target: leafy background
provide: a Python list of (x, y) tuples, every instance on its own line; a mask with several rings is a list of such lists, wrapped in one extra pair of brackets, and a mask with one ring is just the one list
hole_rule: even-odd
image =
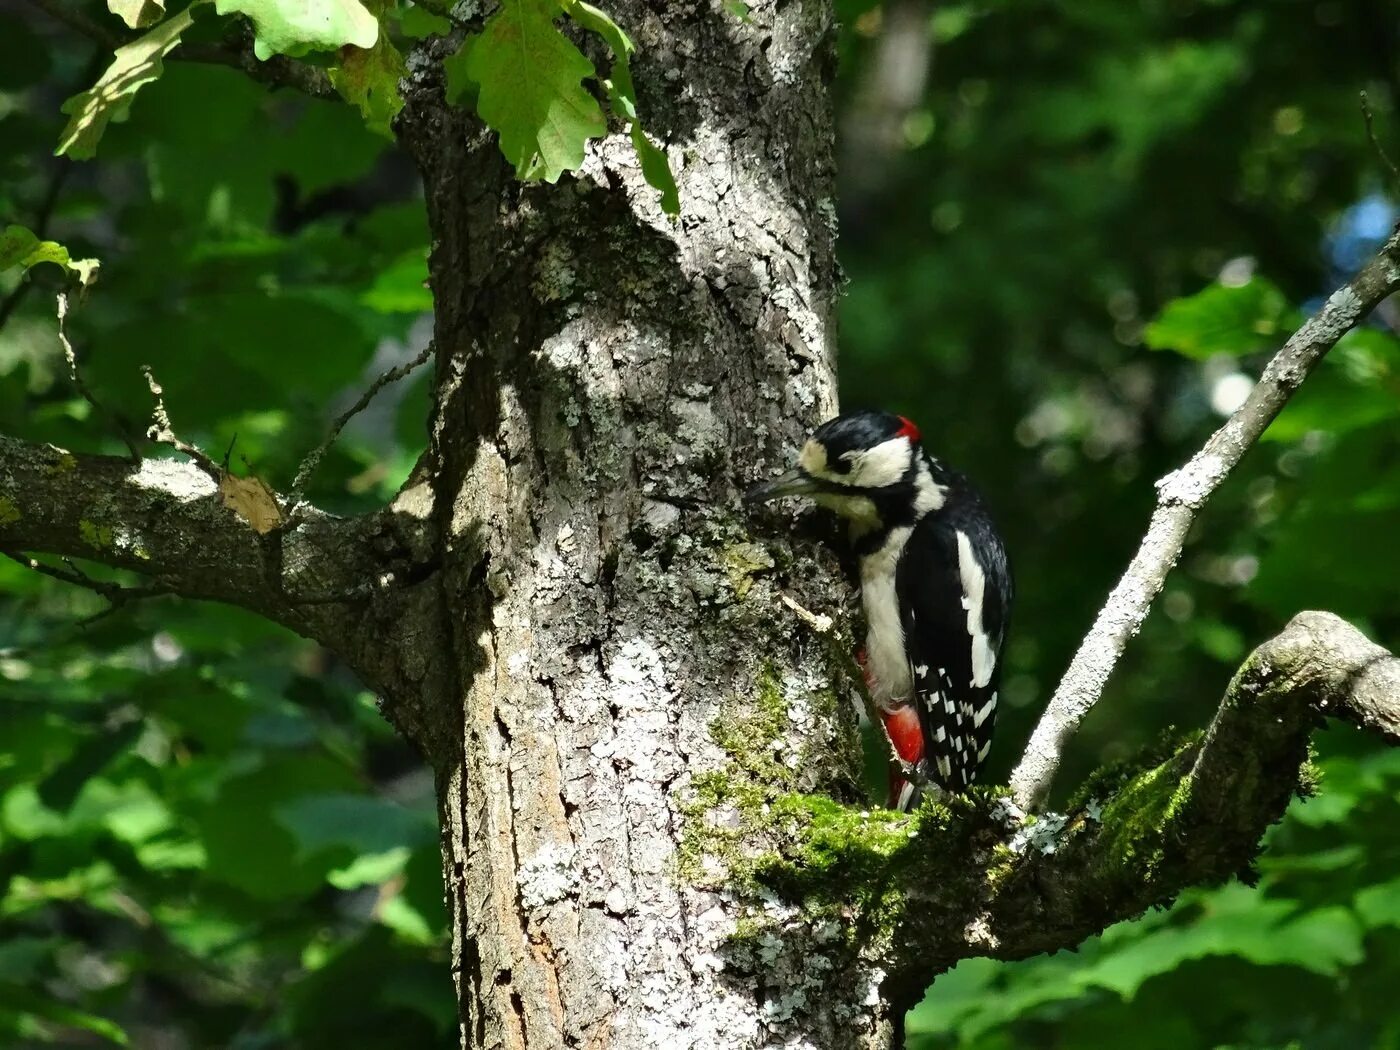
[[(1229, 0), (986, 0), (980, 3), (840, 0), (841, 253), (850, 281), (841, 316), (843, 402), (886, 406), (916, 417), (935, 449), (979, 480), (1008, 532), (1020, 589), (992, 779), (1003, 781), (1050, 688), (1146, 523), (1154, 480), (1196, 448), (1284, 335), (1390, 229), (1395, 178), (1368, 143), (1356, 93), (1368, 91), (1379, 137), (1399, 155), (1400, 4)], [(321, 650), (235, 610), (162, 598), (102, 614), (102, 600), (0, 562), (0, 1042), (22, 1045), (449, 1047), (456, 1043), (429, 775), (388, 730), (352, 676)], [(228, 69), (168, 59), (84, 165), (51, 158), (68, 120), (59, 107), (99, 77), (111, 53), (27, 9), (0, 8), (0, 228), (13, 221), (103, 262), (100, 281), (67, 325), (92, 388), (138, 432), (150, 407), (138, 365), (152, 364), (178, 428), (280, 486), (373, 373), (411, 357), (426, 339), (426, 225), (414, 170), (381, 131), (389, 112), (268, 92)], [(1242, 1047), (1400, 1047), (1393, 991), (1400, 976), (1400, 759), (1336, 730), (1319, 740), (1324, 790), (1272, 831), (1257, 886), (1200, 891), (1070, 952), (1008, 965), (973, 960), (943, 977), (908, 1022), (913, 1047), (1102, 1046)], [(1391, 648), (1400, 642), (1400, 444), (1395, 313), (1387, 311), (1337, 349), (1206, 511), (1162, 599), (1072, 750), (1062, 785), (1176, 727), (1203, 725), (1239, 658), (1301, 608), (1333, 609)], [(83, 450), (120, 447), (68, 384), (54, 329), (55, 266), (0, 275), (0, 430)], [(422, 446), (425, 394), (421, 376), (387, 392), (327, 455), (310, 495), (349, 513), (392, 493)], [(591, 91), (630, 121), (616, 63)], [(394, 7), (396, 41), (434, 27), (420, 8)], [(122, 29), (101, 4), (72, 6)]]

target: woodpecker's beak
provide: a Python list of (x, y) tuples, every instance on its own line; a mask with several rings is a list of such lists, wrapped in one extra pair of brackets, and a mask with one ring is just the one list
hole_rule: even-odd
[(756, 504), (790, 496), (810, 495), (820, 490), (820, 483), (798, 467), (771, 480), (751, 487), (744, 495), (744, 503)]

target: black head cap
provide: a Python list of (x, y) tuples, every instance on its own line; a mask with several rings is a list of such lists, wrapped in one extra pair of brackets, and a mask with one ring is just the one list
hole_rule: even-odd
[(911, 443), (919, 443), (920, 431), (908, 418), (886, 412), (862, 410), (843, 414), (824, 423), (813, 433), (812, 439), (823, 446), (831, 463), (839, 463), (843, 453), (866, 450), (898, 437), (907, 437)]

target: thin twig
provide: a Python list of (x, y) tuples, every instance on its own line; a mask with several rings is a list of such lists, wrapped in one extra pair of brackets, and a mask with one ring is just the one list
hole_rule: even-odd
[(168, 589), (159, 586), (131, 587), (95, 579), (81, 570), (69, 559), (64, 559), (68, 569), (62, 569), (39, 561), (29, 556), (0, 549), (0, 555), (35, 572), (66, 583), (82, 587), (97, 593), (108, 601), (112, 607), (93, 617), (88, 617), (87, 623), (104, 616), (129, 601), (165, 595), (171, 593)]
[(147, 437), (155, 443), (167, 445), (186, 455), (217, 484), (223, 480), (223, 473), (218, 466), (203, 450), (180, 439), (174, 431), (163, 398), (163, 390), (155, 378), (150, 365), (143, 365), (142, 370), (154, 400), (154, 406), (152, 412), (153, 422), (147, 431)]
[(1366, 92), (1362, 90), (1359, 95), (1361, 112), (1363, 116), (1367, 135), (1371, 145), (1379, 158), (1391, 173), (1393, 179), (1400, 185), (1400, 169), (1393, 163), (1380, 144), (1374, 132), (1373, 119)]
[(830, 616), (811, 612), (786, 593), (782, 593), (780, 597), (782, 603), (800, 619), (818, 633), (826, 633), (833, 627), (834, 621)]
[(1141, 545), (1082, 642), (1034, 732), (1010, 781), (1017, 802), (1028, 810), (1043, 799), (1057, 769), (1064, 746), (1100, 696), (1129, 639), (1135, 635), (1180, 554), (1189, 528), (1200, 508), (1261, 435), (1332, 346), (1379, 303), (1400, 287), (1400, 234), (1394, 232), (1374, 258), (1291, 337), (1269, 363), (1245, 402), (1183, 467), (1157, 482), (1158, 502)]
[(64, 352), (71, 381), (80, 394), (94, 410), (108, 421), (128, 448), (132, 462), (139, 464), (141, 460), (141, 455), (135, 443), (119, 419), (100, 404), (85, 383), (82, 378), (74, 348), (67, 336), (65, 325), (68, 309), (68, 297), (66, 291), (57, 294), (57, 333)]
[(434, 344), (430, 341), (420, 354), (411, 361), (392, 368), (383, 373), (368, 387), (357, 401), (334, 421), (325, 440), (305, 457), (298, 469), (293, 482), (290, 497), (294, 505), (300, 502), (304, 489), (322, 459), (350, 419), (365, 409), (376, 394), (386, 386), (403, 378), (428, 361), (434, 351)]
[(69, 28), (110, 50), (114, 50), (123, 45), (126, 41), (122, 34), (91, 18), (60, 0), (27, 0), (31, 5), (38, 8), (57, 21), (61, 22)]

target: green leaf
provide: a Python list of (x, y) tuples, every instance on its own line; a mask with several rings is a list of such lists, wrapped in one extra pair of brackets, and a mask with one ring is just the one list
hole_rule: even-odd
[(667, 215), (678, 215), (680, 210), (679, 193), (665, 153), (650, 140), (639, 124), (633, 123), (631, 130), (631, 139), (647, 182), (661, 193), (661, 207)]
[(342, 50), (342, 62), (328, 71), (331, 83), (343, 98), (357, 107), (371, 130), (392, 138), (391, 122), (403, 108), (404, 103), (399, 90), (399, 81), (407, 72), (403, 57), (385, 33), (381, 32), (373, 47), (367, 49), (351, 46)]
[(263, 61), (275, 54), (297, 55), (310, 50), (331, 50), (348, 45), (363, 49), (373, 48), (379, 37), (379, 22), (359, 0), (214, 0), (218, 14), (244, 14), (254, 23), (254, 54)]
[(124, 1046), (129, 1045), (128, 1035), (121, 1026), (107, 1019), (80, 1009), (75, 1008), (48, 995), (42, 995), (28, 989), (13, 987), (0, 987), (0, 1006), (50, 1022), (90, 1032), (114, 1044)]
[(294, 835), (303, 856), (310, 856), (329, 848), (341, 846), (350, 848), (358, 855), (388, 853), (401, 847), (407, 847), (432, 839), (433, 827), (423, 811), (409, 809), (382, 798), (341, 792), (299, 796), (279, 805), (275, 812), (275, 820)]
[(1369, 886), (1356, 893), (1353, 906), (1367, 927), (1392, 926), (1400, 927), (1400, 877), (1385, 883)]
[(594, 75), (593, 65), (559, 30), (553, 19), (559, 8), (548, 0), (506, 0), (499, 12), (491, 18), (472, 47), (465, 66), (466, 75), (480, 86), (477, 106), (479, 115), (498, 133), (501, 149), (521, 179), (542, 178), (552, 184), (564, 170), (575, 170), (582, 164), (586, 140), (603, 135), (607, 127), (597, 101), (582, 86), (583, 79)]
[(114, 759), (132, 746), (144, 731), (144, 721), (134, 720), (114, 730), (98, 732), (82, 741), (70, 756), (37, 785), (39, 799), (47, 808), (57, 811), (66, 811), (72, 807), (82, 788)]
[(433, 300), (428, 284), (427, 262), (422, 250), (410, 250), (381, 269), (370, 287), (361, 295), (360, 300), (367, 307), (381, 313), (426, 313), (433, 309)]
[(70, 97), (60, 109), (71, 117), (61, 136), (56, 153), (78, 159), (89, 159), (95, 155), (96, 147), (110, 121), (124, 119), (134, 95), (143, 86), (159, 78), (163, 71), (162, 58), (180, 43), (180, 35), (194, 23), (189, 8), (162, 23), (145, 35), (115, 51), (114, 60), (91, 89)]
[(41, 241), (27, 228), (11, 224), (0, 235), (0, 272), (18, 266), (26, 270), (41, 263), (53, 263), (77, 275), (81, 284), (86, 287), (95, 281), (100, 264), (96, 259), (73, 260), (67, 248), (55, 241)]
[(1255, 277), (1243, 284), (1231, 287), (1215, 283), (1195, 295), (1171, 301), (1144, 330), (1144, 339), (1149, 348), (1171, 350), (1194, 359), (1203, 359), (1219, 354), (1240, 355), (1274, 347), (1298, 324), (1296, 314), (1281, 291), (1266, 279)]
[(415, 5), (404, 8), (400, 13), (400, 29), (403, 34), (413, 39), (423, 39), (433, 35), (444, 36), (451, 32), (452, 24), (447, 18), (419, 6)]
[(144, 28), (157, 22), (165, 16), (165, 0), (108, 0), (107, 6), (111, 12), (121, 18), (130, 29)]
[(630, 74), (630, 55), (635, 49), (630, 39), (608, 14), (581, 0), (567, 0), (565, 10), (575, 22), (601, 36), (615, 55), (610, 78), (604, 81), (613, 113), (630, 123), (630, 137), (646, 182), (661, 193), (661, 206), (668, 215), (677, 215), (679, 211), (678, 189), (664, 152), (651, 141), (642, 127), (638, 113), (635, 87)]

